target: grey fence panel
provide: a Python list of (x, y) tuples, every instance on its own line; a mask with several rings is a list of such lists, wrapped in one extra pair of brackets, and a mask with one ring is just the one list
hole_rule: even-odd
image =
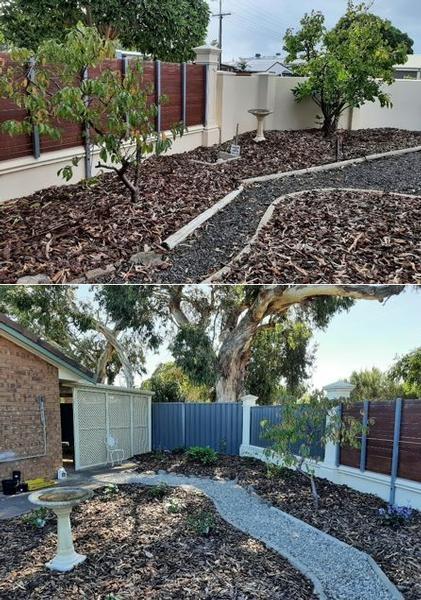
[(152, 448), (155, 450), (172, 450), (180, 447), (184, 447), (185, 441), (184, 420), (183, 415), (185, 405), (182, 403), (152, 403)]
[(242, 405), (238, 404), (186, 404), (186, 447), (195, 446), (208, 446), (223, 454), (234, 455), (238, 455), (242, 436)]
[(242, 437), (242, 406), (238, 404), (215, 404), (153, 403), (152, 414), (153, 450), (173, 450), (174, 448), (196, 446), (208, 446), (223, 454), (238, 455)]
[[(253, 445), (264, 448), (270, 447), (271, 442), (262, 438), (262, 429), (261, 422), (265, 420), (272, 424), (279, 423), (282, 416), (282, 406), (258, 406), (251, 409), (250, 438), (251, 445)], [(313, 444), (310, 450), (311, 457), (315, 458), (317, 457), (322, 460), (324, 459), (324, 447), (318, 442)], [(298, 451), (300, 444), (300, 442), (294, 444), (293, 450)], [(323, 431), (320, 431), (319, 439), (323, 436)], [(304, 406), (301, 410), (305, 410)]]

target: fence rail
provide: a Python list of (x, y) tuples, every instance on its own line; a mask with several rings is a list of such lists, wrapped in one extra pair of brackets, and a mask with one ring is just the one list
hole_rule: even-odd
[[(206, 66), (197, 64), (184, 64), (162, 63), (158, 61), (144, 61), (142, 79), (145, 84), (145, 88), (151, 89), (150, 102), (156, 102), (158, 95), (166, 96), (167, 100), (160, 108), (156, 126), (157, 130), (166, 131), (177, 122), (184, 121), (187, 127), (205, 124), (206, 100)], [(36, 140), (36, 132), (31, 135), (8, 136), (8, 134), (0, 133), (0, 161), (32, 156), (38, 159), (41, 155), (52, 151), (79, 147), (84, 144), (83, 130), (80, 126), (70, 123), (58, 123), (63, 135), (60, 140), (54, 140), (41, 136), (39, 149)], [(106, 69), (120, 73), (123, 78), (129, 62), (124, 58), (117, 58), (104, 61), (100, 66), (90, 71), (87, 76), (93, 79), (97, 77)], [(8, 120), (23, 120), (26, 116), (26, 112), (4, 98), (0, 98), (0, 124)], [(9, 53), (0, 53), (0, 70), (8, 68), (12, 63)]]

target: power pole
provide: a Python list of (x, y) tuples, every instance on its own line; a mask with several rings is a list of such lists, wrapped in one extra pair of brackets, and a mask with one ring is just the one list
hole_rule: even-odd
[(217, 18), (219, 18), (219, 30), (218, 47), (220, 48), (221, 52), (219, 60), (219, 68), (221, 68), (222, 60), (222, 56), (223, 34), (223, 19), (228, 16), (231, 16), (232, 13), (224, 13), (223, 11), (222, 0), (219, 0), (219, 13), (213, 14), (212, 17)]

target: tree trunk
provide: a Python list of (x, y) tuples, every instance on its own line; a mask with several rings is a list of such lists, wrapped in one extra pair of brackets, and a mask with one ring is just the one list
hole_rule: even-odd
[(339, 118), (328, 115), (324, 115), (324, 122), (322, 128), (323, 133), (324, 137), (329, 138), (333, 136), (336, 132), (338, 127), (338, 119)]

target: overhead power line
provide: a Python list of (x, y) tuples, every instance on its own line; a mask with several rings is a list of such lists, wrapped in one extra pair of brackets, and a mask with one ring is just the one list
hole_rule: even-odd
[(223, 37), (223, 19), (228, 16), (231, 16), (231, 13), (228, 12), (224, 13), (223, 11), (222, 0), (219, 0), (219, 13), (213, 14), (212, 17), (220, 19), (219, 20), (219, 28), (218, 47), (219, 47), (221, 51), (219, 59), (219, 68), (221, 68), (222, 60)]

